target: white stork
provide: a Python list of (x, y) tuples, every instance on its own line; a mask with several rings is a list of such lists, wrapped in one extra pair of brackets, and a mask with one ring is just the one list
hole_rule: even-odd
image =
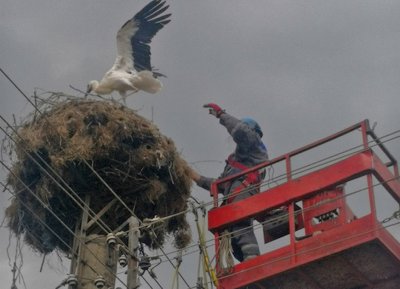
[(125, 102), (127, 91), (131, 91), (136, 92), (140, 90), (150, 93), (156, 93), (161, 89), (162, 83), (156, 78), (163, 75), (152, 70), (150, 59), (151, 54), (150, 49), (150, 43), (155, 34), (169, 22), (171, 14), (160, 15), (166, 11), (169, 5), (165, 5), (165, 1), (159, 0), (154, 0), (149, 3), (131, 19), (124, 24), (119, 30), (117, 34), (117, 56), (114, 64), (110, 70), (106, 73), (100, 82), (93, 80), (89, 82), (87, 89), (87, 93), (104, 94), (111, 94), (114, 90), (119, 92)]

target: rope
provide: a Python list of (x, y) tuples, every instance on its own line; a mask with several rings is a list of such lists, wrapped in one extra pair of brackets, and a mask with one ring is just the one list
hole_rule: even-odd
[[(195, 221), (198, 234), (198, 242), (200, 253), (203, 259), (202, 265), (204, 272), (204, 277), (206, 280), (206, 274), (207, 272), (209, 276), (212, 281), (217, 288), (218, 286), (218, 281), (215, 270), (213, 268), (209, 259), (208, 252), (205, 243), (205, 221), (204, 219), (206, 215), (206, 210), (203, 205), (202, 210), (203, 214), (202, 215), (202, 219), (203, 229), (201, 229), (201, 227), (199, 223), (199, 219), (198, 214), (196, 207), (193, 202), (191, 203), (192, 207), (192, 211), (195, 217)], [(198, 280), (200, 276), (198, 272)]]
[[(11, 81), (14, 85), (21, 93), (22, 94), (29, 100), (18, 87), (15, 83), (13, 83), (13, 81), (6, 75), (4, 71), (0, 68), (1, 72)], [(163, 250), (163, 254), (169, 259), (166, 253)], [(183, 214), (187, 213), (187, 211), (183, 211), (185, 212), (180, 212)], [(31, 104), (36, 108), (34, 104), (32, 102)], [(393, 137), (395, 138), (391, 138), (394, 139), (399, 137)], [(308, 167), (306, 166), (302, 168)], [(399, 131), (394, 132), (396, 133)], [(210, 202), (211, 204), (213, 203), (211, 202)], [(166, 219), (168, 217), (167, 215)], [(180, 214), (179, 212), (178, 214)]]
[[(288, 212), (286, 215), (267, 218), (264, 222), (256, 223), (247, 227), (231, 232), (239, 235), (244, 234), (247, 229), (252, 228), (255, 230), (259, 230), (263, 228), (263, 225), (271, 224), (284, 217), (286, 218), (291, 216)], [(336, 197), (329, 200), (325, 203), (333, 202), (340, 199), (344, 198), (366, 191), (369, 187), (364, 187), (341, 196)], [(305, 209), (304, 208), (300, 211), (294, 212), (294, 216), (304, 213), (319, 207), (322, 204), (316, 204)], [(394, 177), (384, 182), (380, 182), (373, 185), (372, 187), (376, 187), (395, 180), (400, 179), (400, 177)], [(199, 249), (188, 252), (182, 256), (184, 256), (199, 252)], [(205, 243), (213, 243), (215, 239), (213, 238), (205, 241)], [(191, 248), (198, 246), (197, 243), (193, 245), (186, 248), (186, 249)], [(167, 253), (169, 255), (177, 252), (178, 251), (174, 251)], [(213, 244), (206, 246), (206, 248), (212, 247)], [(225, 235), (221, 234), (220, 239)], [(165, 260), (161, 262), (166, 262)]]
[[(225, 230), (222, 234), (220, 241), (220, 248), (219, 253), (218, 264), (220, 268), (224, 268), (229, 272), (231, 271), (234, 265), (233, 252), (233, 250), (231, 244), (231, 240), (232, 234), (227, 230)], [(224, 261), (226, 263), (226, 267), (224, 263)]]

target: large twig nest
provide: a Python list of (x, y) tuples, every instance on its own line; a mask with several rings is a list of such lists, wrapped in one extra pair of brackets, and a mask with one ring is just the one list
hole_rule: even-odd
[[(115, 197), (101, 180), (99, 175), (140, 219), (168, 216), (186, 210), (191, 184), (188, 166), (178, 153), (172, 140), (162, 135), (155, 125), (132, 110), (113, 102), (86, 100), (68, 100), (51, 106), (41, 115), (33, 116), (22, 125), (14, 137), (17, 141), (13, 148), (17, 157), (8, 180), (17, 196), (6, 211), (10, 228), (17, 234), (25, 234), (25, 241), (40, 252), (46, 253), (56, 249), (68, 251), (74, 237), (69, 230), (75, 231), (75, 226), (83, 211), (73, 199), (75, 192), (82, 200), (87, 196), (91, 197), (90, 208), (97, 213)], [(190, 231), (184, 213), (156, 225), (150, 232), (143, 231), (142, 241), (152, 249), (163, 245), (166, 235), (171, 234), (175, 237), (175, 246), (181, 248), (187, 245), (190, 240)], [(130, 211), (118, 202), (101, 218), (113, 231), (130, 216)], [(68, 229), (44, 207), (41, 202), (47, 206), (66, 224)], [(99, 227), (94, 226), (95, 233), (104, 233)], [(59, 239), (55, 233), (64, 240)], [(49, 226), (54, 232), (49, 231)]]

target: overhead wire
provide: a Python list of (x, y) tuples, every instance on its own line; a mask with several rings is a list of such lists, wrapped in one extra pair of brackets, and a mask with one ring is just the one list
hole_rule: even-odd
[[(40, 168), (63, 190), (74, 202), (78, 204), (79, 207), (83, 210), (87, 209), (90, 212), (88, 213), (92, 212), (92, 217), (95, 217), (95, 213), (91, 210), (89, 206), (86, 206), (86, 208), (80, 203), (77, 200), (84, 202), (72, 188), (70, 188), (68, 184), (59, 176), (57, 172), (53, 173), (60, 178), (60, 179), (68, 189), (70, 189), (72, 193), (76, 196), (76, 200), (69, 192), (50, 174), (48, 170), (41, 165), (38, 161), (33, 158), (32, 157), (32, 161), (34, 161), (38, 166)], [(101, 224), (102, 220), (100, 219), (96, 221), (100, 227), (101, 229), (102, 227), (104, 231), (108, 233), (112, 232), (111, 228), (109, 228), (105, 223)], [(41, 156), (37, 154), (38, 158), (46, 165), (48, 166), (49, 170), (53, 170), (52, 169), (47, 163)], [(9, 138), (15, 142), (11, 135), (8, 134), (4, 129), (0, 127), (0, 128)], [(0, 119), (1, 119), (11, 128), (12, 128), (10, 124), (0, 115)], [(31, 157), (29, 153), (24, 149), (25, 153), (30, 157)], [(22, 139), (16, 131), (13, 132)], [(108, 227), (108, 229), (104, 229), (103, 225)], [(3, 161), (2, 163), (3, 167), (5, 165)], [(122, 245), (127, 246), (122, 242), (121, 241)], [(101, 178), (97, 173), (96, 171), (96, 175)], [(107, 185), (109, 189), (113, 190), (112, 189)], [(46, 207), (48, 209), (52, 209), (47, 207)], [(67, 227), (66, 223), (64, 225)], [(86, 164), (90, 166), (88, 163)], [(125, 206), (128, 206), (125, 204), (124, 202)], [(115, 191), (114, 194), (116, 195)]]
[[(38, 159), (43, 163), (49, 167), (47, 169), (43, 167), (38, 161), (33, 158), (32, 159), (38, 166), (41, 169), (69, 196), (82, 210), (88, 210), (89, 215), (93, 218), (96, 216), (96, 213), (88, 206), (86, 204), (73, 189), (69, 187), (69, 186), (58, 173), (53, 170), (41, 156), (37, 154)], [(100, 219), (95, 221), (103, 231), (107, 233), (111, 233), (113, 231)], [(51, 175), (48, 169), (57, 176), (64, 184), (67, 188), (67, 189)], [(6, 135), (10, 139), (15, 142), (11, 135), (1, 127), (0, 128)], [(8, 127), (12, 129), (12, 127), (0, 114), (0, 119), (8, 125)], [(13, 133), (22, 139), (22, 137), (15, 131)], [(67, 190), (68, 188), (75, 196), (75, 197), (70, 194)], [(31, 157), (29, 153), (24, 149), (23, 149), (26, 154)], [(121, 244), (126, 247), (126, 246), (121, 240)], [(46, 208), (52, 210), (48, 206)], [(4, 165), (3, 161), (2, 163), (3, 167)], [(65, 223), (63, 224), (68, 227)], [(122, 282), (125, 286), (127, 285)], [(58, 221), (61, 222), (61, 220)]]
[[(150, 289), (154, 289), (144, 276), (141, 276), (142, 278), (145, 282), (150, 288)], [(162, 286), (161, 289), (163, 289)]]
[[(261, 223), (255, 225), (251, 225), (256, 229), (262, 228), (262, 224), (263, 225), (274, 222), (285, 216), (279, 216), (277, 217), (272, 217), (265, 221)], [(341, 198), (345, 198), (353, 194), (366, 190), (368, 188), (363, 188), (361, 189), (350, 193), (346, 193), (346, 195), (337, 198), (335, 199)], [(306, 209), (302, 209), (303, 212), (309, 210), (311, 210), (317, 206), (317, 204)], [(182, 255), (184, 256), (192, 254), (198, 252), (198, 250), (195, 250)], [(384, 143), (398, 138), (398, 136), (397, 136), (383, 142), (381, 143)], [(394, 134), (399, 132), (400, 131), (396, 131), (394, 132), (389, 134), (383, 137), (385, 137), (390, 136)], [(215, 241), (213, 240), (215, 239), (213, 239), (206, 240), (207, 243)], [(191, 247), (195, 247), (198, 245), (194, 244), (186, 248), (187, 249)], [(176, 251), (166, 253), (169, 255), (170, 254), (176, 253)], [(295, 214), (299, 214), (302, 212), (295, 212)], [(248, 228), (244, 228), (242, 230), (244, 231)], [(212, 245), (208, 246), (206, 247), (208, 248), (212, 246)], [(347, 151), (351, 150), (355, 148), (353, 148), (348, 150)], [(376, 184), (376, 186), (382, 184), (380, 183), (381, 184)], [(240, 235), (240, 232), (236, 232), (239, 233)]]
[[(33, 158), (31, 158), (38, 166), (41, 169), (69, 196), (82, 210), (88, 210), (89, 215), (93, 218), (95, 218), (96, 214), (79, 196), (65, 181), (58, 173), (54, 171), (40, 155), (35, 152), (38, 159), (42, 161), (55, 176), (59, 178), (61, 182), (63, 182), (66, 188), (52, 176), (48, 170), (41, 165), (38, 161)], [(107, 233), (111, 233), (112, 231), (101, 219), (97, 219), (96, 222), (103, 231)], [(6, 135), (10, 139), (15, 142), (16, 142), (4, 129), (0, 127), (0, 128)], [(0, 119), (8, 125), (8, 127), (12, 129), (11, 125), (0, 115)], [(126, 247), (126, 245), (120, 240), (118, 236), (115, 237), (119, 240), (122, 246)], [(15, 129), (13, 133), (22, 139), (22, 138)], [(24, 152), (30, 157), (31, 157), (28, 151), (24, 148)], [(74, 196), (70, 195), (72, 194), (67, 191), (68, 188)], [(66, 227), (68, 225), (64, 224)]]
[[(364, 188), (363, 190), (365, 190)], [(378, 185), (378, 184), (377, 183), (377, 185)]]
[[(95, 218), (96, 214), (86, 203), (69, 185), (46, 161), (44, 158), (35, 151), (33, 153), (38, 160), (35, 159), (25, 147), (23, 147), (23, 152), (44, 172), (55, 184), (75, 202), (82, 210), (88, 210), (90, 217)], [(4, 117), (0, 115), (0, 119), (10, 128), (15, 135), (23, 141), (25, 141), (12, 126), (7, 121)], [(100, 219), (95, 221), (104, 232), (108, 233), (113, 231)], [(0, 127), (0, 128), (5, 134), (9, 139), (15, 143), (17, 142), (4, 128)], [(42, 164), (37, 161), (40, 160)]]
[[(34, 152), (35, 156), (48, 168), (44, 168), (42, 164), (37, 161), (27, 150), (26, 148), (23, 148), (24, 153), (59, 187), (65, 193), (84, 211), (86, 210), (91, 218), (95, 219), (95, 223), (106, 233), (111, 233), (112, 231), (110, 227), (100, 219), (102, 218), (96, 219), (96, 214), (90, 207), (68, 184), (37, 152)], [(23, 140), (23, 139), (0, 114), (0, 119), (7, 124), (9, 128), (13, 130), (14, 134)], [(9, 139), (16, 143), (16, 141), (4, 128), (0, 127), (0, 128), (6, 135)], [(116, 238), (124, 245), (117, 235)], [(56, 176), (60, 181), (56, 180)]]
[[(6, 77), (17, 89), (32, 105), (33, 106), (34, 106), (36, 110), (37, 108), (34, 103), (29, 100), (29, 99), (19, 88), (5, 72), (0, 68), (1, 71)], [(293, 171), (294, 175), (302, 173), (307, 166), (310, 166), (312, 170), (313, 167), (311, 166), (317, 163), (322, 161), (320, 159), (320, 161), (313, 163), (298, 169), (298, 170), (296, 173), (294, 169)], [(173, 215), (176, 216), (180, 214), (184, 214), (188, 212), (190, 210), (186, 210), (179, 213)], [(168, 259), (167, 253), (166, 253), (162, 250), (164, 256)], [(118, 200), (125, 206), (127, 205), (122, 201), (124, 200)], [(171, 216), (167, 216), (163, 218), (164, 220), (170, 217)], [(396, 131), (391, 134), (399, 133), (398, 132), (400, 131)], [(393, 137), (392, 140), (397, 138), (399, 137)], [(169, 262), (173, 265), (171, 261), (169, 260)], [(111, 192), (112, 190), (112, 188), (108, 188), (110, 189)], [(324, 160), (329, 158), (330, 157), (323, 159)], [(302, 169), (303, 169), (303, 171), (299, 170)], [(219, 199), (222, 200), (223, 200), (223, 198)], [(211, 204), (212, 204), (212, 202), (208, 203)], [(274, 178), (275, 180), (278, 178)], [(382, 139), (383, 137), (379, 138)], [(129, 210), (128, 206), (127, 209)], [(318, 165), (321, 166), (321, 165), (322, 164)], [(209, 205), (207, 204), (206, 204), (207, 206)], [(270, 179), (269, 182), (271, 181)]]
[[(289, 217), (289, 212), (287, 215), (283, 215), (275, 217), (271, 217), (266, 220), (266, 221), (238, 230), (234, 231), (236, 233), (241, 234), (240, 231), (245, 231), (249, 228), (252, 227), (255, 229), (260, 229), (257, 227), (261, 227), (260, 228), (264, 225), (271, 223), (273, 223), (278, 220), (284, 217)], [(368, 189), (368, 187), (365, 187), (360, 189), (332, 199), (331, 198), (330, 202), (333, 202), (341, 198), (346, 198), (354, 194), (364, 191)], [(315, 209), (318, 205), (318, 204), (306, 208), (306, 209), (302, 208), (301, 211), (294, 212), (295, 216), (296, 215)], [(393, 140), (399, 138), (399, 136), (398, 136), (391, 138), (380, 143), (385, 143)], [(386, 137), (391, 136), (400, 131), (400, 129), (396, 131), (388, 134), (389, 135), (383, 136)], [(377, 183), (372, 186), (375, 187), (383, 184), (386, 182), (381, 182)], [(398, 177), (395, 177), (392, 179), (386, 181), (389, 182), (398, 179)], [(206, 242), (211, 242), (215, 240), (213, 239), (208, 239), (210, 240), (206, 240)], [(199, 250), (195, 250), (195, 251), (188, 253), (190, 254)], [(197, 245), (193, 245), (190, 247), (194, 247)], [(354, 149), (353, 147), (351, 150)], [(349, 151), (348, 149), (346, 152)]]
[[(394, 137), (393, 139), (395, 139)], [(397, 137), (396, 136), (396, 138), (397, 138)]]
[[(366, 150), (363, 145), (358, 145), (353, 147), (332, 155), (308, 164), (302, 166), (297, 169), (291, 170), (292, 177), (299, 175), (308, 171), (314, 170), (337, 161), (345, 158), (352, 155)], [(284, 173), (275, 177), (259, 182), (261, 186), (267, 186), (271, 184), (279, 181), (286, 180), (288, 174)], [(400, 134), (384, 141), (383, 139), (400, 133), (400, 129), (395, 131), (381, 137), (380, 136), (381, 144), (400, 138)], [(168, 219), (179, 215), (189, 213), (190, 209), (185, 210), (178, 213), (155, 220), (152, 224), (163, 221)], [(237, 194), (245, 193), (249, 191), (254, 189), (254, 186), (243, 189), (243, 190)], [(370, 140), (367, 144), (373, 144), (369, 146), (370, 149), (380, 144), (374, 144), (374, 140)], [(221, 197), (217, 198), (218, 202), (224, 201), (227, 197), (226, 195)], [(212, 206), (214, 201), (210, 201), (203, 204), (207, 207)]]
[[(11, 78), (1, 67), (0, 70), (2, 73), (13, 85), (23, 96), (33, 107), (40, 115), (44, 115), (43, 114), (40, 110), (35, 103), (33, 103), (30, 99), (19, 87)], [(75, 193), (73, 189), (69, 187), (69, 186), (58, 173), (54, 171), (40, 155), (35, 152), (36, 156), (45, 164), (47, 165), (48, 169), (50, 169), (62, 182), (63, 180), (64, 185), (74, 193), (81, 202), (85, 205), (85, 202)], [(0, 118), (5, 122), (7, 126), (13, 130), (13, 132), (23, 140), (23, 138), (18, 135), (18, 134), (8, 122), (0, 115)], [(94, 214), (94, 217), (96, 215), (91, 209), (88, 205), (86, 209), (87, 209)], [(0, 127), (7, 136), (11, 139), (12, 139), (3, 128)], [(96, 221), (99, 225), (101, 227), (102, 225), (106, 225), (105, 223), (101, 224), (100, 225), (101, 220)], [(105, 230), (106, 233), (112, 232), (110, 228), (109, 229), (110, 231)], [(61, 189), (63, 187), (57, 183), (57, 185), (59, 185)], [(68, 194), (68, 192), (64, 190), (67, 194)], [(49, 177), (51, 177), (50, 175), (49, 173)], [(72, 198), (74, 201), (76, 200)], [(76, 204), (80, 205), (79, 203)]]
[[(88, 165), (96, 175), (106, 186), (118, 200), (122, 205), (126, 207), (131, 214), (133, 216), (137, 218), (140, 223), (141, 221), (139, 218), (138, 219), (134, 213), (126, 204), (112, 189), (101, 177), (85, 160), (86, 165)], [(17, 89), (29, 102), (39, 113), (41, 113), (39, 109), (37, 107), (23, 92), (13, 80), (6, 74), (4, 70), (0, 68), (2, 73), (6, 76), (6, 77)], [(183, 276), (178, 271), (178, 275), (181, 277), (185, 284), (189, 286), (187, 282)], [(166, 257), (174, 269), (176, 269), (174, 265), (167, 255)], [(161, 248), (159, 249), (165, 254), (164, 250)], [(7, 122), (5, 120), (5, 119), (1, 117), (3, 121)], [(13, 127), (8, 124), (11, 128)]]
[[(37, 109), (35, 105), (30, 99), (19, 87), (11, 78), (0, 66), (0, 71), (7, 79), (24, 97), (35, 109)], [(41, 113), (39, 110), (38, 112), (41, 114)]]
[(301, 255), (309, 253), (316, 250), (321, 250), (328, 247), (341, 242), (345, 241), (350, 240), (353, 238), (361, 236), (377, 231), (388, 228), (394, 226), (400, 225), (400, 221), (395, 223), (380, 227), (357, 233), (341, 239), (330, 242), (326, 242), (322, 243), (322, 245), (306, 250), (288, 255), (274, 260), (265, 262), (252, 267), (244, 269), (239, 272), (236, 272), (230, 273), (224, 276), (220, 277), (220, 279), (225, 279), (232, 276), (245, 272), (249, 271), (256, 268), (267, 265), (277, 262), (295, 257)]
[[(119, 197), (109, 185), (97, 172), (93, 167), (88, 164), (86, 160), (84, 160), (84, 162), (92, 171), (96, 176), (107, 188), (118, 200), (121, 204), (125, 206), (126, 210), (127, 208), (130, 213), (132, 217), (133, 215), (143, 227), (144, 226), (143, 221), (139, 219), (133, 211), (133, 210), (129, 208), (125, 202)], [(159, 241), (155, 240), (153, 241), (158, 245), (160, 250), (167, 259), (174, 269), (177, 270), (177, 268), (166, 254), (162, 247), (158, 242)], [(177, 273), (181, 278), (185, 284), (189, 287), (188, 283), (178, 270)], [(145, 224), (146, 227), (149, 224)], [(151, 226), (150, 229), (152, 230)]]
[[(363, 145), (358, 145), (346, 150), (342, 152), (337, 153), (319, 160), (303, 166), (297, 169), (291, 171), (292, 177), (321, 167), (352, 155), (369, 149), (379, 145), (380, 144), (374, 144), (369, 146), (366, 150)], [(284, 173), (272, 179), (261, 181), (258, 185), (264, 186), (272, 183), (277, 181), (286, 180), (288, 174)], [(245, 188), (238, 193), (237, 196), (248, 192), (254, 189), (256, 186), (250, 186)], [(386, 135), (381, 137), (380, 140), (384, 139), (383, 138), (391, 136), (395, 134), (400, 134), (400, 129), (390, 133)], [(400, 138), (400, 135), (399, 135), (384, 141), (380, 141), (381, 144)], [(226, 200), (229, 196), (223, 196), (216, 199), (219, 202)], [(206, 206), (212, 205), (214, 201), (209, 201), (211, 202), (206, 203)], [(373, 139), (367, 144), (375, 143)], [(350, 152), (356, 149), (358, 151)]]
[[(91, 212), (93, 218), (97, 213), (93, 212), (89, 206), (86, 206), (86, 208), (83, 208), (86, 204), (72, 188), (66, 183), (62, 177), (58, 175), (58, 173), (54, 171), (40, 155), (34, 152), (37, 157), (46, 165), (48, 169), (52, 171), (52, 173), (56, 175), (65, 186), (75, 195), (76, 199), (57, 181), (49, 174), (47, 170), (42, 167), (35, 159), (32, 159), (42, 170), (46, 172), (51, 179), (56, 182), (57, 185), (83, 210), (87, 209), (90, 215)], [(1, 71), (6, 77), (17, 89), (29, 102), (40, 114), (42, 114), (39, 108), (27, 97), (13, 80), (2, 70)], [(96, 222), (107, 234), (113, 231), (109, 228), (100, 218)], [(19, 135), (7, 121), (0, 115), (0, 118), (6, 123), (8, 127), (12, 129), (15, 134), (23, 140)], [(115, 197), (121, 202), (122, 201), (123, 205), (129, 209), (126, 204), (121, 200), (117, 194), (116, 195), (110, 187), (109, 189), (113, 192)], [(4, 129), (0, 127), (7, 136), (15, 142), (12, 138)], [(24, 149), (28, 156), (31, 155)], [(80, 204), (77, 200), (81, 201)], [(86, 162), (87, 166), (89, 164)], [(105, 227), (109, 230), (103, 228)], [(121, 242), (124, 246), (123, 242)]]
[[(306, 167), (311, 167), (311, 169), (315, 169), (318, 168), (323, 165), (326, 165), (327, 163), (318, 164), (318, 162), (314, 162), (312, 168), (310, 164), (304, 166), (300, 168), (295, 172), (297, 173), (301, 173), (305, 171), (304, 170), (300, 170)], [(355, 153), (363, 151), (364, 149), (351, 153), (340, 157), (339, 159), (347, 157)], [(396, 133), (400, 133), (400, 130), (397, 130), (397, 131), (390, 133), (387, 135), (382, 137), (381, 139), (385, 137), (391, 136)], [(382, 143), (387, 143), (385, 142), (391, 141), (400, 137), (399, 135), (388, 140), (382, 141)], [(346, 153), (355, 149), (359, 148), (361, 146), (357, 146), (352, 148), (345, 151), (344, 152)], [(205, 203), (202, 205), (208, 206), (213, 203), (209, 202), (211, 203)], [(353, 193), (348, 193), (342, 197), (346, 197), (352, 194)], [(276, 221), (276, 219), (272, 218), (270, 222), (272, 222)], [(331, 161), (331, 162), (339, 160), (336, 158), (332, 160)], [(359, 191), (367, 190), (366, 189), (368, 188), (364, 188), (360, 190)], [(336, 154), (332, 157), (336, 157), (340, 154)], [(213, 239), (211, 240), (206, 240), (206, 242), (213, 241)], [(323, 161), (324, 161), (330, 158), (328, 157), (329, 158), (324, 158)], [(198, 245), (195, 244), (190, 247), (194, 247)], [(313, 207), (311, 207), (307, 210), (309, 210), (313, 209)], [(224, 200), (224, 196), (223, 198), (220, 198), (220, 200)], [(278, 178), (282, 177), (283, 175), (282, 176), (278, 176)], [(198, 209), (201, 206), (197, 206)], [(267, 181), (270, 182), (271, 180)], [(369, 146), (372, 147), (374, 146)], [(317, 165), (319, 166), (314, 166)], [(277, 217), (280, 218), (282, 217)]]
[[(91, 253), (94, 258), (102, 265), (106, 268), (108, 268), (106, 264), (105, 265), (91, 249), (85, 244), (84, 240), (83, 240), (78, 236), (58, 217), (56, 213), (55, 213), (37, 196), (36, 195), (19, 177), (12, 172), (11, 168), (10, 168), (1, 160), (0, 159), (0, 164), (2, 164), (9, 172), (15, 176), (18, 180), (39, 203), (52, 214), (55, 219), (66, 228), (68, 232), (74, 236), (82, 245), (86, 246), (86, 250), (90, 253)], [(115, 273), (110, 270), (109, 270), (111, 274), (115, 275), (115, 276), (127, 289), (127, 286)], [(61, 238), (58, 234), (54, 235), (58, 238)], [(71, 248), (68, 244), (67, 248)], [(53, 230), (50, 231), (54, 234)], [(47, 225), (46, 228), (50, 228)], [(99, 273), (95, 271), (97, 274)], [(87, 265), (89, 264), (84, 264)]]
[[(344, 240), (349, 240), (356, 237), (371, 233), (372, 232), (377, 231), (391, 227), (395, 226), (400, 225), (400, 221), (398, 221), (398, 222), (377, 228), (372, 229), (367, 231), (361, 232), (357, 234), (332, 242), (328, 243), (324, 243), (321, 245), (317, 247), (304, 251), (296, 253), (291, 254), (274, 260), (265, 262), (249, 268), (244, 269), (239, 272), (235, 272), (227, 274), (223, 276), (219, 277), (219, 281), (230, 277), (236, 275), (244, 273), (242, 272), (247, 272), (253, 269), (272, 264), (280, 261), (289, 259), (300, 255), (309, 253), (315, 250), (320, 250), (325, 248), (326, 247), (336, 244), (337, 242), (341, 242)], [(193, 286), (188, 289), (195, 289), (196, 285)], [(211, 281), (208, 281), (209, 284), (211, 284)]]
[[(37, 219), (38, 222), (42, 225), (48, 230), (57, 238), (68, 248), (71, 249), (70, 245), (64, 241), (64, 239), (57, 233), (47, 224), (38, 216), (36, 212), (29, 207), (25, 202), (20, 202), (20, 203), (25, 209), (31, 213), (33, 217)], [(34, 233), (35, 232), (29, 231), (24, 232), (32, 236), (38, 241), (41, 239)], [(91, 265), (87, 264), (86, 264), (94, 273), (99, 274)], [(19, 197), (10, 190), (7, 191), (15, 197), (17, 198)], [(1, 184), (4, 186), (3, 182)], [(0, 162), (2, 162), (1, 159)]]
[[(106, 186), (113, 194), (118, 200), (121, 204), (125, 206), (131, 214), (133, 216), (137, 218), (139, 222), (142, 222), (126, 204), (113, 190), (101, 177), (91, 166), (89, 166), (93, 171), (96, 175)], [(23, 92), (13, 80), (5, 73), (3, 69), (0, 68), (2, 73), (6, 76), (6, 77), (17, 89), (29, 102), (35, 109), (41, 113), (39, 109), (37, 107)], [(185, 279), (178, 271), (178, 274), (187, 286), (189, 286), (188, 282)], [(171, 261), (168, 256), (166, 256), (173, 268), (176, 269), (175, 265)], [(12, 128), (2, 116), (0, 116), (3, 121), (11, 128)], [(160, 249), (163, 253), (165, 256), (165, 252), (160, 246)], [(54, 182), (54, 179), (49, 173), (49, 177), (53, 179)], [(65, 192), (71, 197), (70, 193), (66, 191)], [(66, 186), (69, 187), (68, 184), (65, 183)], [(51, 170), (52, 169), (49, 165), (49, 169)], [(4, 129), (3, 132), (7, 133)], [(41, 158), (40, 154), (38, 157)], [(87, 165), (89, 164), (85, 161)], [(62, 177), (60, 179), (63, 181)], [(43, 163), (47, 164), (46, 162)]]

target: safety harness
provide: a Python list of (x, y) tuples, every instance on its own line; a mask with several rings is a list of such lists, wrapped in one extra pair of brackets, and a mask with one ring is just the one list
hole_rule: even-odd
[[(260, 172), (258, 170), (247, 174), (245, 179), (240, 182), (242, 183), (231, 192), (229, 194), (226, 200), (227, 205), (228, 204), (232, 203), (237, 196), (246, 188), (252, 185), (254, 185), (260, 182), (261, 180)], [(231, 167), (236, 168), (242, 171), (249, 169), (250, 167), (247, 166), (233, 159), (233, 155), (230, 155), (226, 161)], [(258, 186), (254, 189), (259, 190)]]

